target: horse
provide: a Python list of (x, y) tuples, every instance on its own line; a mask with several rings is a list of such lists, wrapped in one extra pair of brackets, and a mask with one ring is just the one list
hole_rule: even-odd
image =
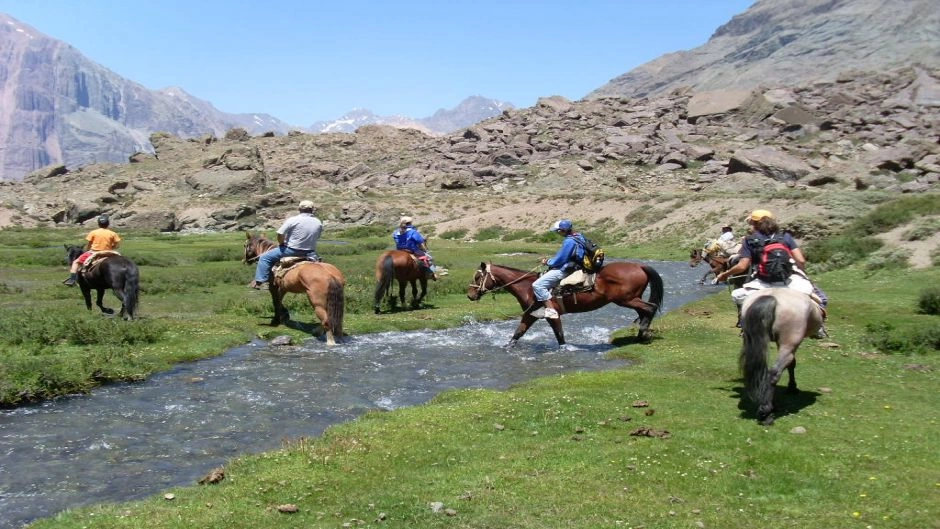
[[(77, 279), (88, 310), (92, 310), (91, 295), (91, 290), (95, 289), (97, 293), (96, 304), (102, 313), (110, 315), (114, 313), (113, 309), (108, 308), (103, 305), (103, 298), (105, 290), (110, 288), (114, 294), (122, 303), (119, 315), (126, 320), (133, 320), (136, 316), (139, 294), (139, 271), (137, 265), (131, 260), (124, 256), (115, 253), (99, 257), (96, 264), (87, 270), (81, 270), (78, 274)], [(86, 251), (80, 246), (65, 245), (69, 263), (73, 262)]]
[[(409, 282), (412, 290), (412, 296), (411, 309), (418, 309), (427, 292), (428, 273), (411, 253), (403, 250), (390, 250), (381, 254), (376, 261), (375, 272), (376, 286), (374, 296), (374, 313), (379, 315), (382, 298), (388, 293), (393, 307), (395, 306), (396, 298), (391, 292), (392, 281), (397, 279), (399, 288), (398, 299), (403, 306), (405, 304), (406, 286)], [(421, 290), (420, 295), (418, 293), (418, 283), (420, 283)]]
[[(689, 266), (694, 268), (704, 261), (709, 265), (710, 269), (700, 279), (699, 284), (704, 284), (709, 275), (717, 275), (722, 272), (731, 268), (739, 260), (737, 255), (729, 257), (721, 255), (717, 252), (709, 252), (702, 249), (693, 249), (690, 253), (690, 257)], [(747, 275), (729, 277), (728, 284), (734, 288), (740, 288), (747, 280)]]
[[(289, 312), (283, 304), (283, 298), (288, 293), (305, 293), (325, 332), (327, 345), (336, 345), (336, 340), (342, 338), (344, 312), (346, 279), (340, 270), (332, 264), (321, 262), (303, 261), (281, 274), (274, 272), (269, 286), (274, 312), (270, 325), (277, 326), (290, 320)], [(257, 259), (263, 253), (277, 244), (262, 235), (252, 235), (247, 232), (243, 262), (249, 264)]]
[[(591, 291), (564, 294), (561, 298), (554, 297), (545, 305), (554, 307), (560, 314), (593, 311), (612, 302), (620, 306), (634, 309), (639, 315), (638, 338), (645, 341), (651, 339), (650, 323), (663, 302), (664, 288), (662, 279), (657, 271), (648, 265), (628, 262), (612, 262), (604, 265), (596, 275), (594, 287)], [(490, 263), (481, 263), (466, 291), (470, 300), (477, 301), (486, 293), (505, 289), (515, 297), (524, 311), (518, 326), (506, 347), (513, 347), (536, 320), (532, 313), (535, 299), (531, 284), (539, 277), (534, 271), (526, 271)], [(566, 344), (560, 317), (547, 320), (560, 347)], [(650, 288), (649, 301), (644, 301), (641, 297), (649, 284)]]
[[(823, 310), (807, 295), (789, 288), (770, 288), (755, 292), (746, 299), (742, 307), (742, 331), (743, 341), (739, 359), (745, 385), (742, 403), (746, 396), (757, 405), (757, 417), (760, 424), (769, 425), (774, 422), (773, 405), (775, 386), (786, 368), (789, 376), (787, 393), (798, 393), (795, 377), (796, 351), (804, 338), (817, 332), (823, 324)], [(778, 355), (774, 369), (768, 369), (767, 354), (770, 341), (777, 343)]]

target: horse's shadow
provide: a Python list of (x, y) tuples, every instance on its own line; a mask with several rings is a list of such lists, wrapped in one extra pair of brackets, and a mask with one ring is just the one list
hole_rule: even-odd
[[(803, 409), (815, 404), (817, 400), (822, 394), (816, 391), (800, 390), (796, 393), (787, 392), (786, 386), (777, 386), (774, 395), (774, 414), (777, 419), (785, 416), (798, 414)], [(738, 399), (737, 407), (741, 412), (740, 417), (746, 419), (758, 419), (756, 409), (750, 402), (743, 385), (739, 385), (730, 389), (729, 398)], [(736, 379), (736, 383), (743, 384), (743, 379)]]
[(635, 335), (613, 337), (609, 343), (615, 347), (619, 347), (631, 345), (645, 345), (662, 339), (662, 337), (654, 333), (651, 337), (645, 338)]
[(414, 307), (409, 303), (402, 305), (398, 303), (389, 306), (389, 308), (385, 313), (390, 313), (411, 312), (424, 310), (428, 310), (437, 308), (436, 305), (423, 302), (418, 306)]

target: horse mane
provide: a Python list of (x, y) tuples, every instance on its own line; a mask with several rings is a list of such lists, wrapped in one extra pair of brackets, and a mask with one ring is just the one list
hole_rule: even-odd
[(494, 264), (495, 263), (490, 263), (491, 266), (496, 266), (505, 270), (513, 272), (517, 272), (521, 274), (533, 274), (536, 273), (532, 270), (524, 270), (504, 265)]

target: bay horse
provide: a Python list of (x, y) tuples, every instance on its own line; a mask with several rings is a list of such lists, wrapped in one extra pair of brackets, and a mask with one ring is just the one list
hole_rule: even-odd
[[(396, 298), (391, 290), (393, 279), (398, 281), (398, 295), (397, 299), (403, 305), (405, 304), (406, 290), (406, 285), (410, 283), (412, 292), (411, 308), (416, 309), (420, 307), (421, 302), (427, 294), (428, 273), (411, 253), (403, 250), (390, 250), (381, 254), (376, 261), (375, 272), (376, 286), (374, 296), (374, 313), (379, 315), (382, 299), (388, 292), (392, 308), (396, 303)], [(418, 283), (422, 289), (418, 295)]]
[[(592, 311), (611, 303), (634, 309), (639, 315), (638, 339), (649, 340), (652, 335), (649, 326), (655, 314), (661, 307), (664, 294), (663, 281), (658, 272), (648, 265), (628, 262), (612, 262), (605, 264), (597, 274), (593, 290), (585, 292), (567, 293), (560, 298), (554, 297), (545, 305), (554, 307), (560, 314)], [(523, 310), (520, 323), (506, 346), (512, 348), (538, 318), (531, 315), (535, 298), (532, 289), (533, 282), (539, 277), (537, 273), (489, 263), (481, 263), (466, 291), (470, 300), (477, 301), (486, 293), (504, 289), (515, 297)], [(566, 344), (560, 317), (547, 320), (560, 347)], [(650, 290), (649, 301), (644, 301), (641, 297), (649, 284)]]
[[(743, 340), (740, 356), (740, 362), (746, 391), (742, 395), (742, 405), (745, 394), (757, 407), (757, 418), (762, 424), (769, 425), (774, 422), (773, 405), (775, 386), (786, 368), (789, 377), (787, 393), (798, 393), (795, 379), (796, 351), (804, 338), (817, 332), (823, 324), (823, 311), (808, 295), (789, 288), (770, 288), (755, 292), (746, 299), (742, 307), (742, 332)], [(770, 341), (777, 343), (778, 353), (776, 363), (772, 369), (768, 369), (767, 355)]]
[[(332, 264), (322, 262), (304, 261), (292, 267), (282, 274), (272, 272), (272, 279), (269, 283), (269, 291), (271, 295), (274, 313), (269, 325), (276, 326), (290, 321), (290, 313), (283, 304), (283, 297), (288, 293), (305, 293), (325, 333), (327, 345), (336, 345), (336, 340), (343, 338), (343, 327), (346, 279), (340, 270)], [(243, 262), (249, 264), (256, 260), (265, 251), (277, 245), (262, 235), (252, 235), (247, 232)]]
[[(137, 265), (131, 260), (126, 257), (116, 253), (96, 258), (97, 263), (92, 265), (88, 270), (81, 269), (77, 276), (77, 281), (83, 295), (87, 309), (92, 311), (91, 293), (92, 289), (96, 290), (96, 305), (102, 313), (110, 315), (114, 313), (113, 309), (108, 308), (103, 305), (103, 297), (106, 289), (111, 289), (114, 294), (122, 303), (119, 315), (126, 320), (133, 320), (136, 316), (139, 294), (139, 271)], [(65, 245), (69, 264), (85, 252), (84, 248), (80, 246)]]

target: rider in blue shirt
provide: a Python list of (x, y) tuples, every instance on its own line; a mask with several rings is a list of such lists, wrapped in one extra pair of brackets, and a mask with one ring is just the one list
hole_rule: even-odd
[(413, 225), (413, 219), (407, 215), (400, 218), (399, 228), (392, 233), (393, 238), (396, 244), (396, 249), (406, 251), (415, 255), (422, 264), (427, 270), (430, 278), (436, 280), (437, 276), (431, 255), (428, 253), (426, 240)]
[(557, 221), (550, 230), (563, 235), (564, 239), (560, 248), (552, 258), (542, 258), (542, 263), (550, 268), (533, 283), (533, 291), (535, 295), (535, 302), (530, 309), (533, 316), (539, 318), (558, 318), (558, 313), (554, 308), (546, 306), (546, 302), (551, 299), (551, 290), (557, 286), (564, 277), (577, 270), (583, 261), (585, 240), (581, 234), (573, 232), (573, 226), (570, 220), (565, 219)]

